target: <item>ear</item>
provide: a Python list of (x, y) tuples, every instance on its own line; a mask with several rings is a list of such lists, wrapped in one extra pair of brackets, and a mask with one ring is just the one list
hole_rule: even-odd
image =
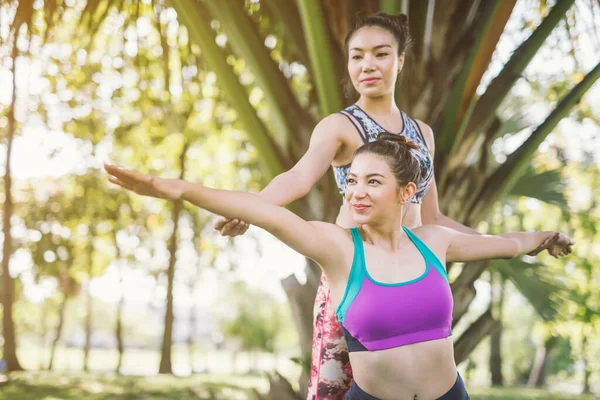
[(400, 191), (399, 195), (402, 203), (409, 203), (416, 193), (417, 192), (417, 188), (415, 183), (411, 182), (407, 184), (407, 185), (400, 189)]
[(405, 59), (405, 52), (402, 52), (398, 57), (398, 72), (396, 73), (400, 74), (403, 68), (404, 63)]

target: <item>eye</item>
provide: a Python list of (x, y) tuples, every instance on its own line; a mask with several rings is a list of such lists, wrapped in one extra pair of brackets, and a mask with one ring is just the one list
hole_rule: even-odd
[(346, 181), (348, 185), (353, 184), (357, 183), (356, 182), (353, 178), (347, 178), (347, 181)]
[(389, 54), (387, 53), (378, 53), (377, 56), (378, 57), (382, 58), (383, 57), (387, 56)]
[(358, 60), (362, 59), (362, 56), (358, 55), (355, 55), (353, 56), (352, 57), (353, 60)]
[(371, 179), (367, 182), (370, 184), (379, 184), (381, 183), (377, 180), (375, 179)]

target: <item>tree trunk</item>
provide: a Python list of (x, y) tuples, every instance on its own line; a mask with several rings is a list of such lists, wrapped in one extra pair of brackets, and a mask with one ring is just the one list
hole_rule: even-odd
[(16, 351), (17, 342), (13, 318), (14, 283), (10, 275), (9, 266), (10, 259), (13, 251), (12, 245), (11, 228), (11, 217), (13, 213), (13, 203), (11, 191), (12, 185), (10, 164), (15, 133), (16, 77), (16, 63), (18, 52), (17, 47), (15, 42), (12, 53), (13, 81), (13, 87), (11, 105), (8, 113), (7, 148), (5, 164), (4, 187), (5, 198), (3, 210), (3, 244), (2, 259), (3, 289), (4, 293), (2, 297), (3, 313), (4, 358), (6, 362), (6, 367), (8, 371), (19, 371), (23, 370), (19, 362)]
[(591, 393), (590, 381), (591, 371), (587, 354), (588, 343), (588, 339), (584, 332), (584, 328), (582, 328), (582, 357), (584, 374), (583, 379), (583, 387), (582, 394), (587, 394)]
[(38, 368), (40, 371), (44, 369), (46, 364), (45, 363), (46, 338), (48, 331), (48, 315), (49, 313), (48, 300), (44, 300), (43, 304), (42, 323), (42, 328), (40, 344), (40, 353), (39, 364)]
[(488, 310), (483, 314), (474, 322), (468, 328), (457, 340), (454, 345), (455, 361), (458, 364), (467, 359), (468, 356), (479, 343), (484, 338), (498, 327), (499, 322), (492, 317), (491, 310)]
[[(183, 208), (183, 202), (180, 200), (174, 202), (172, 211), (173, 231), (169, 240), (168, 249), (170, 257), (167, 272), (167, 301), (164, 322), (164, 330), (161, 349), (161, 358), (159, 368), (159, 373), (164, 374), (172, 374), (171, 352), (172, 346), (172, 333), (174, 321), (173, 298), (173, 287), (175, 272), (179, 219)], [(184, 179), (185, 171), (185, 165), (187, 150), (189, 147), (189, 143), (185, 142), (180, 157), (180, 179)]]
[(196, 308), (193, 302), (194, 285), (190, 285), (190, 292), (192, 300), (192, 304), (190, 308), (189, 315), (189, 321), (188, 346), (188, 352), (190, 368), (190, 373), (193, 374), (195, 370), (194, 365), (195, 342), (196, 332)]
[(91, 347), (92, 324), (93, 308), (93, 301), (91, 291), (91, 282), (93, 271), (93, 251), (94, 253), (93, 241), (95, 236), (93, 228), (90, 231), (89, 258), (87, 272), (88, 279), (87, 286), (86, 306), (85, 329), (85, 339), (83, 359), (83, 370), (88, 373), (89, 369), (89, 355)]
[(549, 362), (551, 352), (558, 342), (558, 337), (551, 336), (545, 341), (543, 345), (538, 347), (530, 375), (528, 381), (528, 386), (533, 387), (544, 387), (547, 371), (547, 366)]
[(118, 358), (118, 362), (115, 371), (117, 374), (121, 374), (121, 368), (123, 363), (124, 349), (123, 327), (122, 318), (123, 311), (124, 305), (124, 290), (123, 267), (120, 258), (120, 252), (121, 251), (117, 250), (117, 258), (119, 275), (120, 297), (118, 305), (117, 313), (117, 317), (115, 331), (115, 335), (117, 340)]
[[(294, 275), (291, 275), (281, 281), (283, 287), (288, 299), (299, 337), (300, 348), (301, 352), (301, 359), (306, 361), (308, 365), (303, 365), (302, 372), (300, 379), (300, 389), (303, 394), (307, 389), (310, 370), (309, 369), (312, 351), (312, 338), (313, 316), (314, 303), (316, 294), (316, 285), (308, 279), (306, 285), (301, 285), (297, 280)], [(320, 268), (312, 261), (307, 259), (307, 273), (315, 268)], [(272, 391), (274, 388), (272, 385), (271, 394), (278, 393)], [(312, 285), (309, 289), (308, 285)]]
[(52, 345), (50, 359), (48, 367), (48, 370), (52, 370), (54, 365), (54, 361), (55, 353), (57, 345), (60, 340), (64, 323), (66, 306), (69, 297), (65, 294), (62, 302), (60, 307), (59, 316), (59, 323), (56, 331), (56, 335)]
[[(498, 328), (491, 333), (490, 350), (490, 364), (491, 380), (492, 386), (504, 386), (504, 382), (502, 370), (502, 353), (501, 346), (503, 327), (502, 311), (504, 296), (504, 279), (500, 277), (499, 292), (497, 297), (494, 292), (494, 281), (491, 282), (492, 302), (496, 303), (497, 317), (499, 324)], [(494, 276), (499, 277), (496, 273)]]
[(167, 271), (167, 300), (164, 321), (164, 329), (161, 350), (161, 357), (159, 369), (159, 373), (164, 374), (172, 374), (171, 354), (172, 346), (172, 333), (174, 320), (173, 299), (173, 287), (175, 271), (177, 242), (177, 234), (180, 214), (182, 209), (182, 201), (176, 201), (173, 206), (172, 215), (173, 227), (173, 231), (169, 240), (169, 263)]

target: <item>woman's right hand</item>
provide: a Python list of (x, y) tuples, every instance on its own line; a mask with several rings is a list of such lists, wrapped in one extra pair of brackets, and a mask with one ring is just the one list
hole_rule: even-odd
[(528, 253), (528, 255), (535, 255), (544, 250), (547, 250), (549, 254), (556, 258), (560, 258), (569, 254), (572, 253), (572, 247), (575, 243), (570, 237), (561, 233), (557, 232), (551, 232), (550, 234), (542, 244), (532, 252)]
[(242, 235), (247, 231), (250, 225), (247, 223), (238, 219), (234, 219), (223, 217), (219, 217), (214, 223), (214, 229), (220, 232), (221, 236), (226, 236), (233, 237), (237, 236)]

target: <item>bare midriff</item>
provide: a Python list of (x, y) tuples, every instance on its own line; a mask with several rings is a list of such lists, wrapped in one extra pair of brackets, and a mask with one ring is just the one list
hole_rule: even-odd
[(439, 398), (453, 386), (457, 377), (457, 372), (454, 359), (452, 337), (411, 344), (394, 348), (376, 351), (350, 352), (350, 359), (354, 378), (359, 387), (371, 395), (383, 400), (430, 400)]

